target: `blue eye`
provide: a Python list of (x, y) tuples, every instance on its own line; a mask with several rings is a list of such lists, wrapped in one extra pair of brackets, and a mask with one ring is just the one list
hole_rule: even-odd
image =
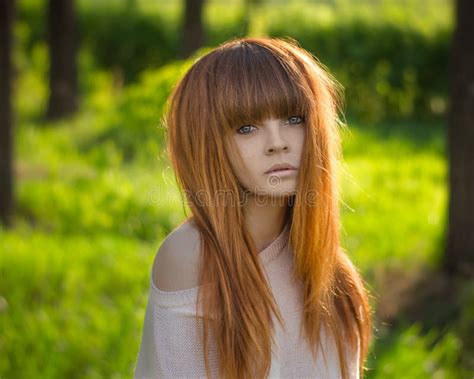
[(243, 128), (250, 128), (254, 126), (252, 125), (244, 125), (240, 127), (237, 131), (237, 133), (242, 134), (250, 134), (250, 131), (241, 133), (240, 131), (245, 129)]
[(291, 124), (299, 124), (303, 122), (305, 120), (302, 117), (298, 116), (293, 116), (289, 118), (288, 117), (288, 122), (289, 120)]
[[(251, 134), (252, 132), (251, 128), (255, 128), (255, 126), (253, 125), (247, 124), (249, 125), (244, 125), (238, 128), (237, 131), (238, 134), (245, 135)], [(298, 125), (304, 122), (304, 118), (300, 116), (290, 116), (285, 123), (288, 123), (292, 125)]]

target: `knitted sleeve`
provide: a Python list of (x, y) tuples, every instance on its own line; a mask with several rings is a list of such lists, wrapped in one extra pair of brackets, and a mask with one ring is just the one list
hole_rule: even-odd
[[(134, 379), (155, 378), (206, 378), (206, 373), (204, 363), (204, 353), (201, 342), (202, 321), (195, 317), (195, 305), (194, 300), (197, 288), (187, 290), (171, 292), (163, 292), (152, 286), (149, 295), (145, 316), (141, 342), (134, 373)], [(212, 374), (217, 373), (218, 365), (217, 353), (209, 337), (209, 360)]]

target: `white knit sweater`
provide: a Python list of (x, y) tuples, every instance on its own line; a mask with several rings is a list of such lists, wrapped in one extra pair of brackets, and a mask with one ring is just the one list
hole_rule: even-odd
[[(204, 355), (200, 340), (201, 324), (194, 318), (198, 287), (170, 292), (161, 290), (156, 287), (150, 273), (150, 286), (141, 342), (134, 374), (134, 379), (151, 378), (206, 378)], [(298, 337), (302, 314), (302, 289), (300, 284), (291, 282), (292, 256), (288, 243), (289, 225), (288, 223), (278, 237), (258, 254), (269, 279), (270, 285), (286, 325), (286, 334), (275, 318), (278, 346), (273, 346), (271, 367), (269, 378), (311, 378), (330, 379), (341, 378), (340, 369), (336, 347), (329, 333), (322, 329), (322, 338), (324, 350), (318, 350), (317, 361), (313, 359), (305, 340)], [(351, 379), (359, 379), (359, 349), (354, 355), (348, 348), (347, 353), (350, 358), (348, 364)], [(217, 377), (219, 364), (215, 343), (210, 339), (210, 347), (209, 354), (212, 376)]]

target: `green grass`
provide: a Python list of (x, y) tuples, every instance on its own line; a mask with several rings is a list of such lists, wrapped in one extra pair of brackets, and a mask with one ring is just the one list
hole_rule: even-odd
[(394, 331), (387, 335), (383, 336), (382, 343), (378, 343), (370, 355), (367, 366), (375, 371), (368, 371), (368, 378), (384, 379), (409, 378), (424, 379), (441, 378), (445, 379), (468, 378), (467, 372), (461, 372), (457, 367), (457, 359), (462, 347), (459, 336), (451, 332), (440, 335), (438, 331), (433, 330), (426, 335), (422, 335), (419, 324), (405, 326)]
[(343, 201), (342, 210), (344, 246), (365, 273), (379, 266), (391, 265), (398, 266), (424, 264), (433, 268), (438, 264), (441, 252), (445, 220), (446, 198), (446, 163), (444, 150), (444, 130), (442, 125), (420, 124), (388, 124), (368, 128), (355, 125), (343, 130), (343, 146), (345, 161), (341, 170), (342, 191)]

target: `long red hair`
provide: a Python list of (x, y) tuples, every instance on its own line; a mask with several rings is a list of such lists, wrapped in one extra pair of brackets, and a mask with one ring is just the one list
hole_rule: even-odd
[(207, 375), (212, 377), (208, 361), (209, 331), (215, 334), (219, 357), (219, 377), (234, 378), (266, 378), (270, 370), (272, 342), (274, 338), (273, 313), (284, 329), (284, 322), (267, 281), (254, 244), (244, 222), (243, 208), (237, 205), (242, 196), (238, 182), (232, 171), (226, 147), (231, 130), (237, 126), (270, 117), (285, 118), (296, 114), (304, 116), (307, 133), (299, 173), (298, 191), (292, 195), (288, 215), (290, 226), (289, 242), (294, 258), (294, 278), (301, 281), (304, 295), (302, 332), (316, 358), (322, 325), (328, 328), (336, 343), (343, 378), (347, 378), (347, 345), (353, 352), (360, 348), (360, 373), (362, 378), (371, 336), (371, 312), (364, 281), (340, 245), (339, 192), (336, 173), (341, 152), (338, 114), (341, 104), (341, 86), (315, 58), (290, 38), (236, 38), (222, 44), (196, 60), (174, 88), (168, 102), (164, 118), (168, 134), (168, 151), (178, 185), (183, 192), (201, 236), (200, 285), (195, 312), (204, 315), (202, 339)]

